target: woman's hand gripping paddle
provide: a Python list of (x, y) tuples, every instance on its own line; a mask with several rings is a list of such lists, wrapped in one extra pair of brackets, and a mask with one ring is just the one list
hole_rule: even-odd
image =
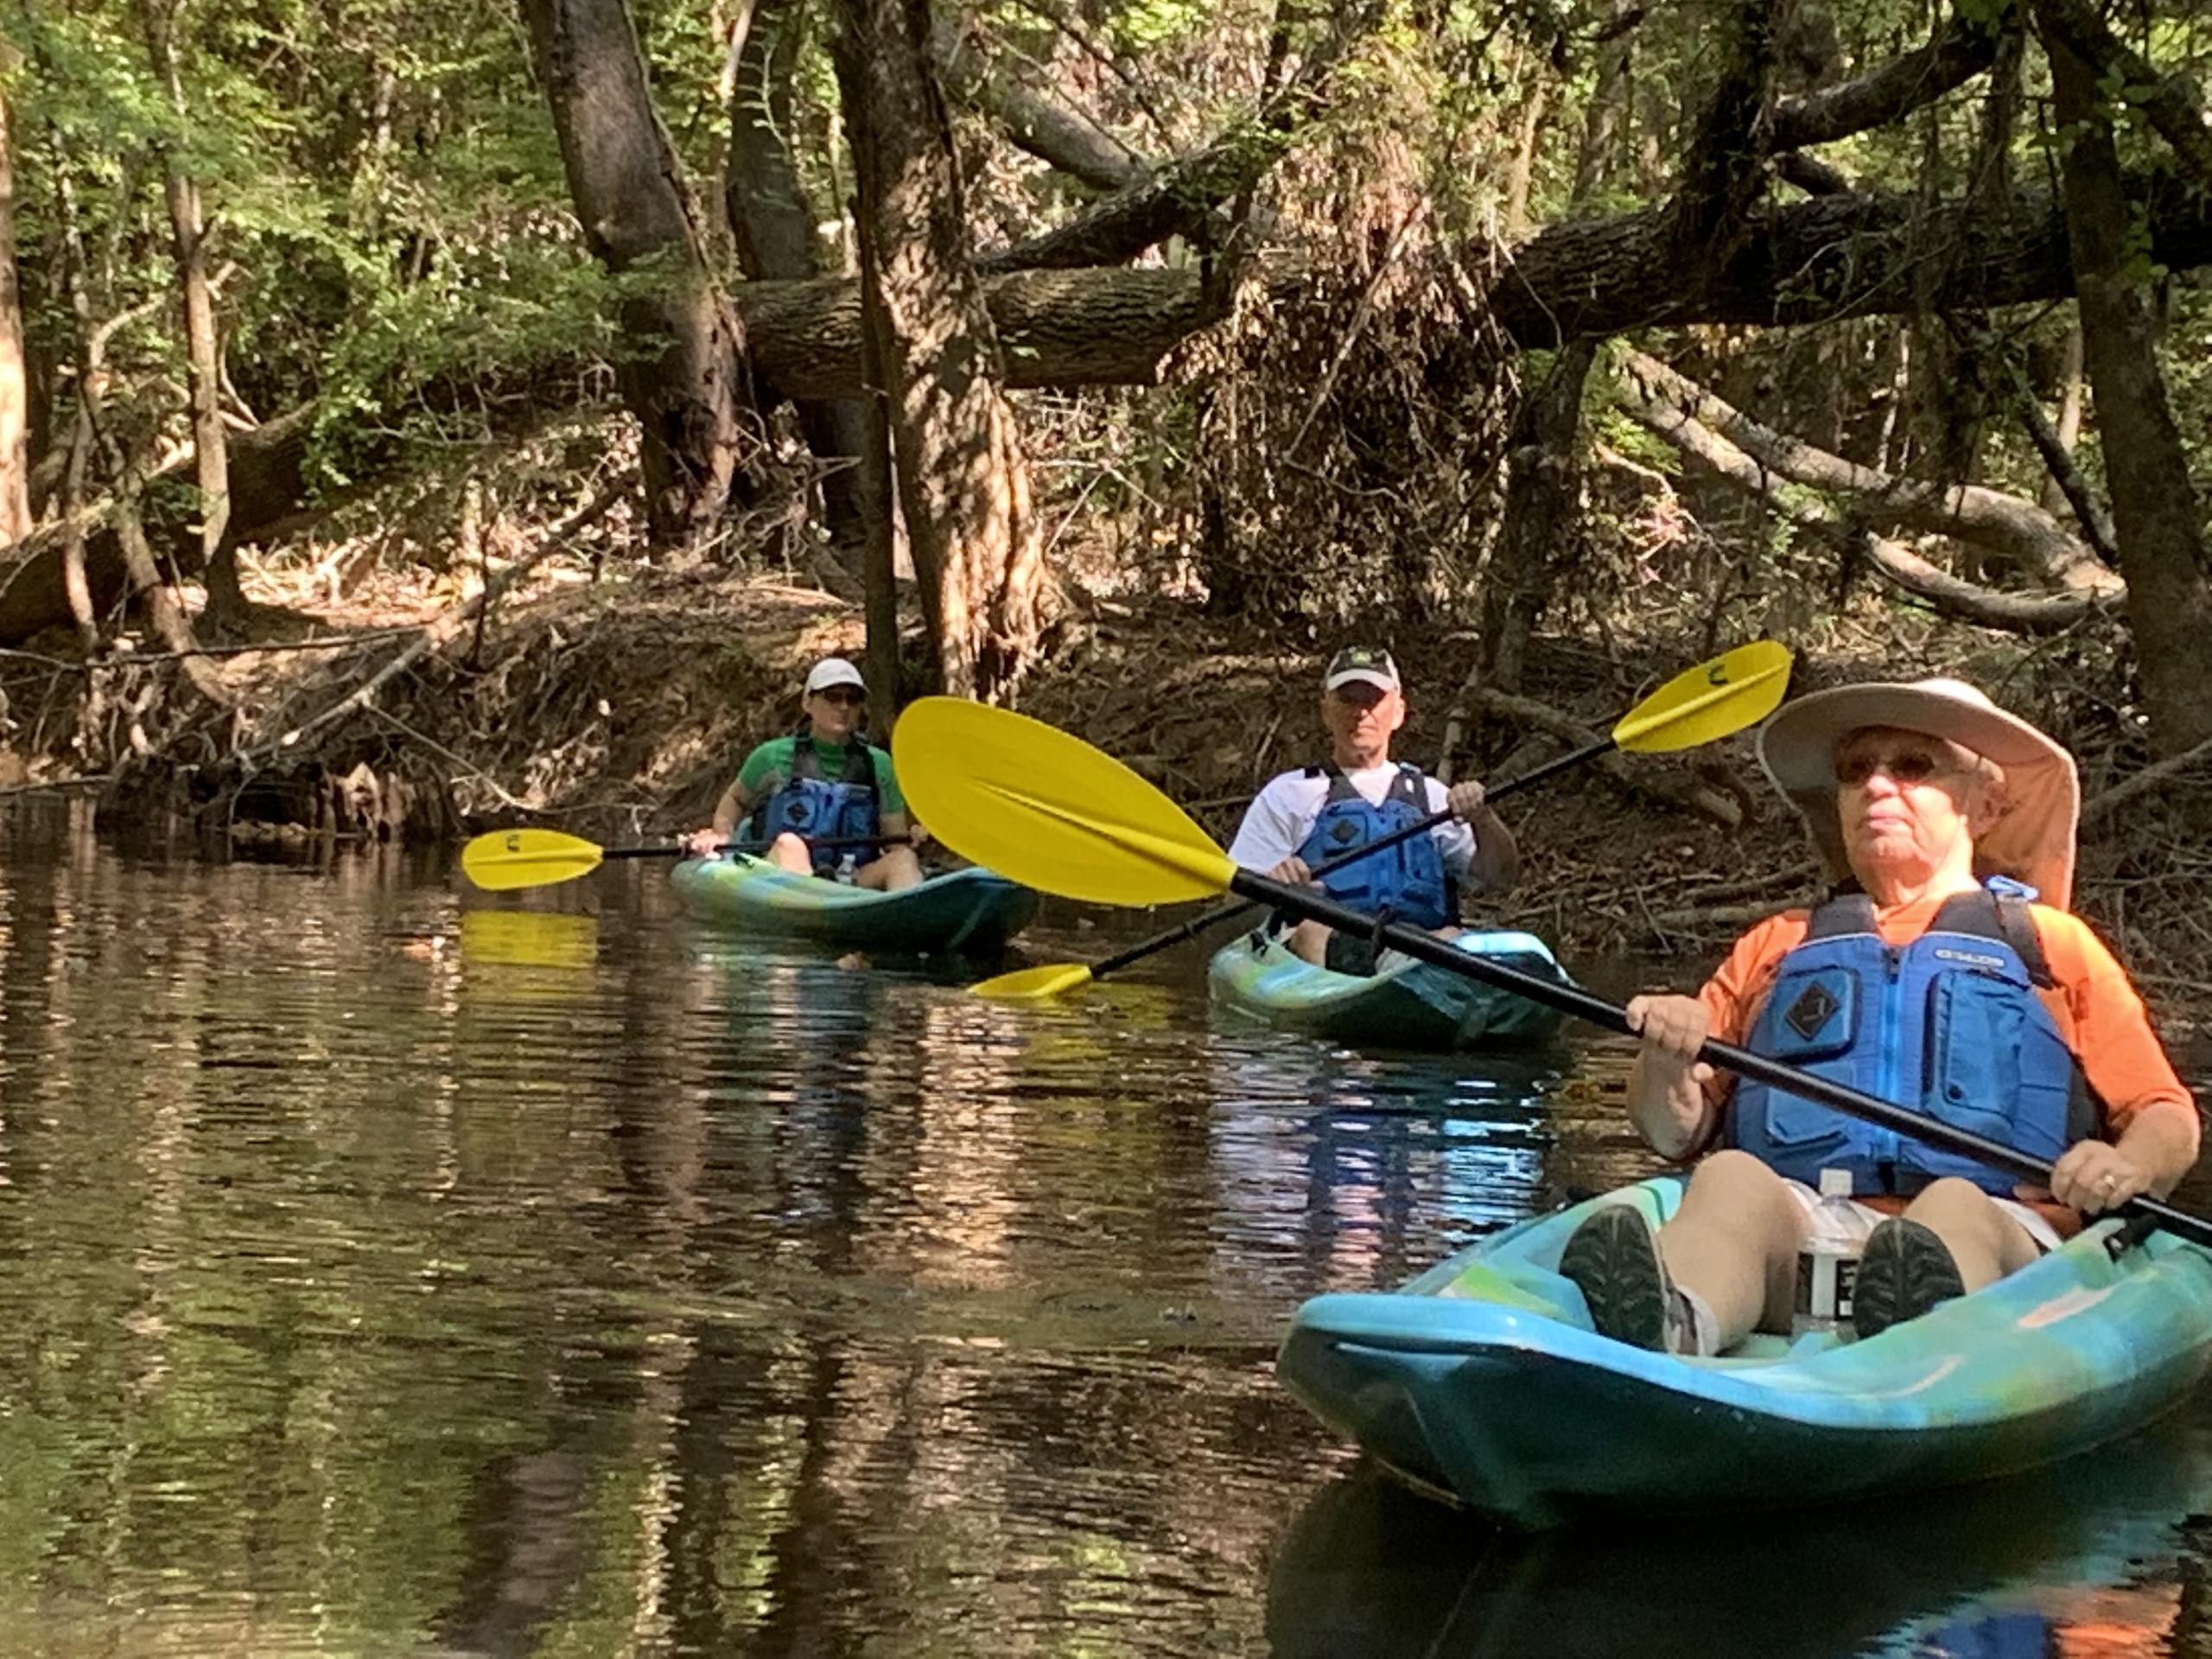
[[(1791, 669), (1791, 654), (1779, 643), (1758, 640), (1678, 674), (1640, 702), (1615, 725), (1607, 737), (1492, 786), (1485, 795), (1491, 803), (1611, 752), (1663, 753), (1698, 747), (1729, 736), (1762, 720), (1779, 704)], [(1184, 924), (1147, 938), (1095, 963), (1059, 963), (1039, 965), (982, 980), (969, 988), (982, 995), (1011, 1000), (1041, 999), (1077, 988), (1255, 908), (1249, 903), (1238, 902), (1215, 907)], [(1440, 811), (1316, 868), (1314, 875), (1320, 876), (1448, 822), (1452, 814)]]
[[(1309, 888), (1278, 883), (1239, 868), (1181, 810), (1146, 780), (1082, 741), (1010, 710), (936, 696), (918, 701), (903, 712), (893, 746), (902, 790), (920, 818), (954, 851), (1026, 886), (1081, 900), (1133, 906), (1176, 903), (1227, 891), (1379, 942), (1450, 972), (1478, 980), (1624, 1035), (1630, 1033), (1624, 1008), (1576, 987), (1525, 974), (1421, 930), (1363, 915)], [(2021, 1151), (1731, 1044), (1707, 1039), (1696, 1058), (2040, 1185), (2049, 1185), (2051, 1166)], [(2141, 1197), (2120, 1208), (2195, 1244), (2212, 1247), (2212, 1221)]]
[[(606, 860), (661, 857), (678, 859), (692, 855), (690, 848), (676, 844), (607, 849), (581, 837), (550, 830), (524, 829), (485, 833), (472, 839), (462, 850), (463, 873), (479, 887), (495, 892), (562, 883), (588, 874)], [(810, 847), (879, 846), (902, 843), (906, 837), (826, 838), (808, 842)], [(765, 842), (723, 842), (719, 851), (759, 852), (767, 849)]]

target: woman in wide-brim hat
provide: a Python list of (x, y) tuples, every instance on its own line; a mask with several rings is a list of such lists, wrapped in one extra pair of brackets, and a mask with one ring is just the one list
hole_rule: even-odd
[[(1676, 1217), (1655, 1236), (1633, 1208), (1602, 1209), (1571, 1240), (1560, 1268), (1581, 1286), (1599, 1331), (1643, 1346), (1720, 1352), (1755, 1329), (1789, 1330), (1800, 1246), (1814, 1233), (1860, 1249), (1855, 1318), (1862, 1337), (2017, 1269), (2096, 1213), (2174, 1186), (2197, 1156), (2198, 1118), (2124, 972), (2088, 927), (2069, 913), (2080, 804), (2075, 765), (2064, 748), (1967, 683), (1937, 679), (1837, 687), (1789, 703), (1760, 733), (1759, 756), (1777, 788), (1802, 816), (1832, 890), (1819, 906), (1773, 917), (1747, 932), (1697, 996), (1640, 996), (1628, 1008), (1643, 1044), (1628, 1086), (1630, 1118), (1655, 1149), (1686, 1161), (1719, 1144), (1697, 1166)], [(1764, 1084), (1721, 1077), (1694, 1058), (1708, 1036), (1744, 1046), (2012, 1144), (2054, 1163), (2050, 1190), (2018, 1188), (2002, 1171), (1882, 1131)], [(1845, 1176), (1853, 1200), (1822, 1204), (1815, 1186)]]

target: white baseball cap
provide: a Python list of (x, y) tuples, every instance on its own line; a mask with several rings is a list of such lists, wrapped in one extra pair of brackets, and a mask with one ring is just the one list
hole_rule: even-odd
[(861, 673), (850, 661), (839, 657), (828, 657), (817, 662), (807, 676), (804, 688), (804, 695), (811, 695), (837, 685), (852, 685), (866, 691), (865, 682)]
[(1365, 646), (1350, 646), (1338, 652), (1325, 671), (1325, 690), (1334, 690), (1351, 682), (1364, 682), (1385, 691), (1400, 690), (1401, 681), (1394, 661), (1388, 651)]

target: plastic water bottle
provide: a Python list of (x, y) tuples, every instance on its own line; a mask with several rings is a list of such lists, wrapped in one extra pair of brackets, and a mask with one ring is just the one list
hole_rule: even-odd
[[(1816, 1216), (1798, 1255), (1792, 1337), (1821, 1331), (1848, 1338), (1859, 1247), (1823, 1234), (1825, 1217)], [(1829, 1168), (1820, 1171), (1819, 1187), (1821, 1211), (1847, 1212), (1851, 1199), (1851, 1175), (1847, 1170)], [(1839, 1215), (1839, 1224), (1826, 1230), (1847, 1238), (1850, 1229)]]

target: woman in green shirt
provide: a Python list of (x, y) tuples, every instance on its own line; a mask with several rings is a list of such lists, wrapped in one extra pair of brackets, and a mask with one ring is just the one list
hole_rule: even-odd
[[(817, 663), (807, 677), (803, 695), (804, 717), (796, 733), (766, 741), (753, 750), (717, 804), (712, 824), (689, 837), (690, 850), (704, 857), (739, 834), (741, 823), (754, 819), (744, 839), (773, 837), (765, 857), (786, 871), (848, 880), (862, 887), (889, 891), (917, 885), (923, 876), (913, 847), (903, 842), (913, 833), (887, 753), (866, 742), (858, 731), (865, 715), (866, 689), (858, 670), (847, 659), (831, 657)], [(879, 848), (815, 844), (870, 836), (897, 843)]]

